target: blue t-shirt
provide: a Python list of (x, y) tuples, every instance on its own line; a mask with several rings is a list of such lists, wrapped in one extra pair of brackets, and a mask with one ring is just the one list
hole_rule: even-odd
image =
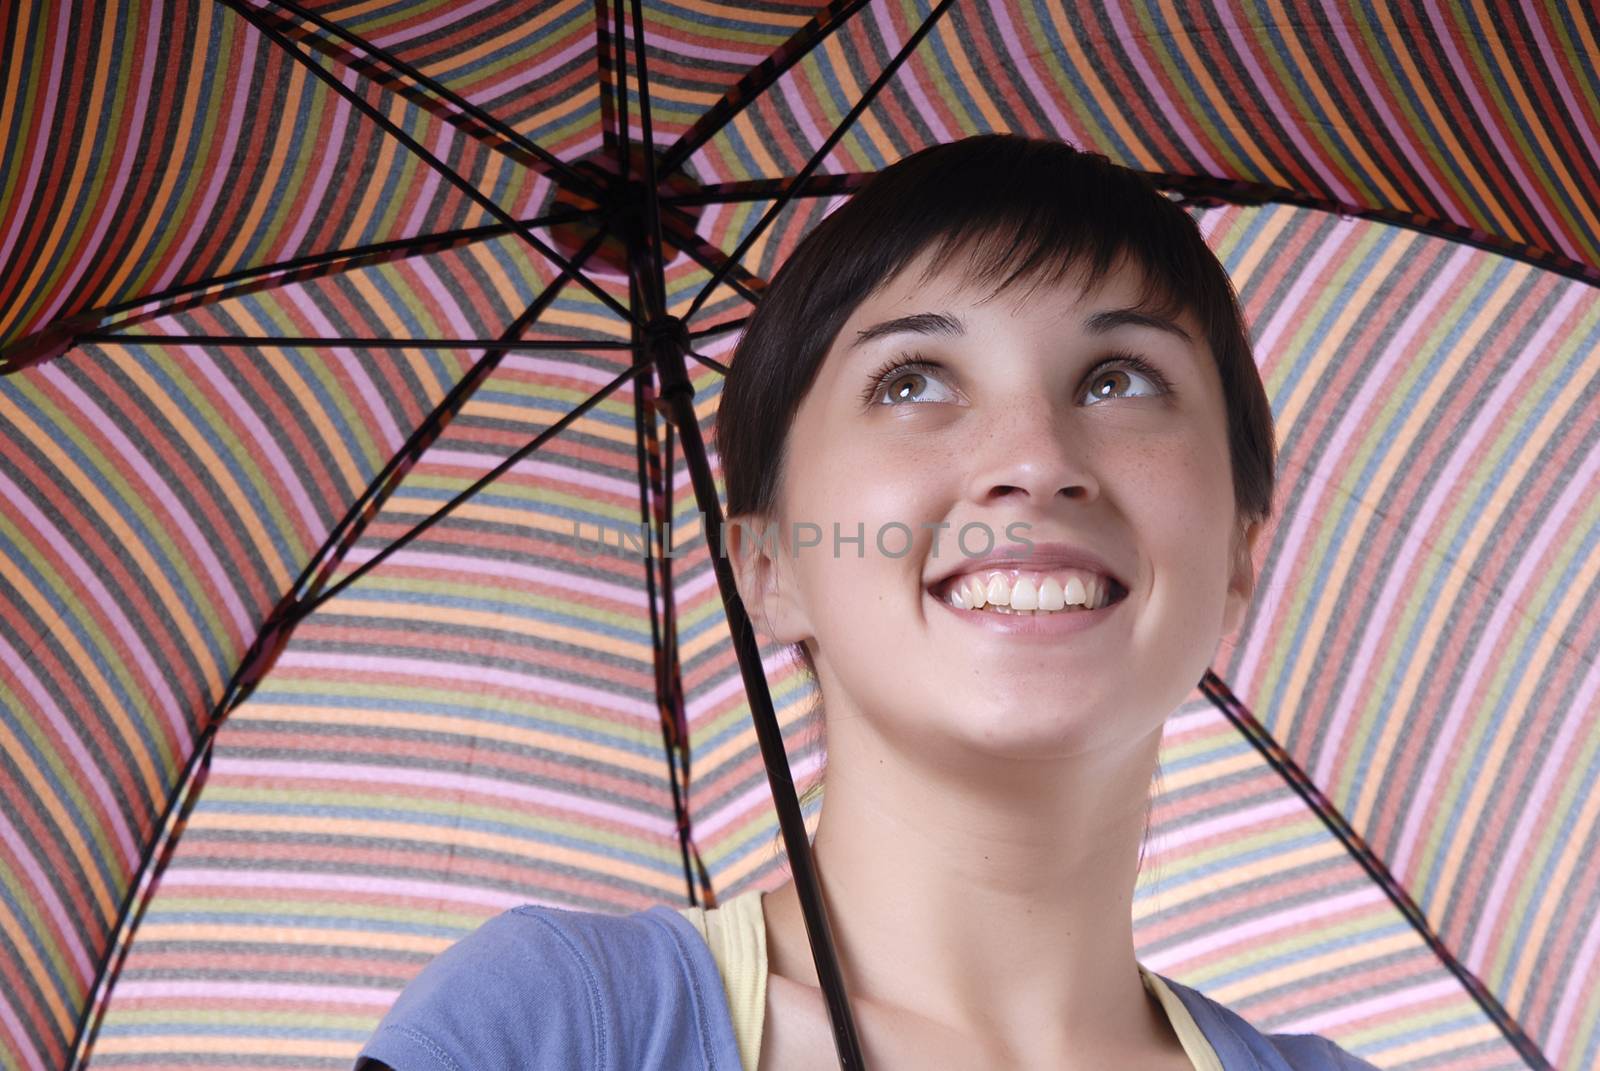
[[(358, 1056), (379, 1059), (398, 1071), (643, 1071), (647, 1069), (741, 1071), (740, 1055), (715, 958), (693, 924), (666, 904), (622, 915), (523, 905), (496, 916), (434, 958), (402, 992)], [(1190, 1011), (1227, 1071), (1379, 1071), (1318, 1034), (1261, 1034), (1236, 1013), (1195, 990), (1160, 976)]]

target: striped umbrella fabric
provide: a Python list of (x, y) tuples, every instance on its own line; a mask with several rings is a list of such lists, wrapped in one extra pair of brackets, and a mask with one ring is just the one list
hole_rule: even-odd
[[(617, 191), (655, 197), (661, 218), (660, 310), (688, 323), (693, 414), (707, 443), (738, 326), (799, 239), (875, 171), (921, 147), (992, 130), (1060, 138), (1144, 172), (1190, 211), (1237, 286), (1277, 425), (1280, 475), (1250, 615), (1166, 729), (1151, 840), (1134, 906), (1139, 959), (1275, 1031), (1316, 1031), (1383, 1068), (1519, 1069), (1600, 1067), (1600, 310), (1600, 14), (1562, 0), (1361, 3), (1303, 0), (704, 2), (350, 0), (48, 0), (0, 8), (0, 1069), (346, 1068), (404, 984), (434, 955), (501, 910), (525, 902), (606, 911), (719, 900), (787, 878), (765, 766), (682, 440), (649, 352)], [(816, 785), (824, 756), (813, 687), (781, 648), (760, 650), (797, 789)]]

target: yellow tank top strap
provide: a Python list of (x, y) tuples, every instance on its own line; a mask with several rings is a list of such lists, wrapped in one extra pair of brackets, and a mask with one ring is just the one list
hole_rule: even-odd
[(768, 970), (765, 927), (759, 889), (751, 889), (724, 902), (720, 907), (708, 910), (696, 906), (676, 909), (702, 933), (719, 969), (743, 1066), (748, 1071), (755, 1071), (758, 1065), (765, 1011), (765, 994)]

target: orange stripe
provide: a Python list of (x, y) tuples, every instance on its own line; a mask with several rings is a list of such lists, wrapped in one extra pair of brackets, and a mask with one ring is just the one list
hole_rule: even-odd
[(620, 746), (612, 747), (534, 728), (481, 721), (468, 714), (460, 716), (419, 714), (404, 709), (325, 707), (303, 704), (255, 709), (248, 702), (229, 717), (235, 720), (327, 726), (341, 726), (396, 732), (429, 732), (462, 738), (501, 741), (591, 762), (619, 772), (631, 772), (651, 778), (662, 778), (664, 768), (659, 749), (659, 728), (639, 720), (640, 733), (621, 732), (608, 720), (548, 706), (537, 695), (527, 694), (517, 708), (532, 717), (549, 716), (588, 726), (622, 739), (642, 739), (652, 731), (657, 748), (656, 754), (640, 754)]
[[(260, 236), (262, 216), (271, 200), (271, 192), (277, 190), (282, 182), (282, 173), (289, 154), (282, 152), (272, 151), (265, 154), (268, 165), (257, 188), (261, 193), (253, 198), (246, 215), (237, 225), (233, 242), (223, 255), (222, 274), (243, 264), (246, 246)], [(297, 64), (292, 64), (287, 82), (287, 91), (281, 114), (288, 116), (298, 115), (301, 97), (310, 76)], [(282, 214), (298, 203), (295, 197), (284, 197), (279, 204), (280, 223)]]
[[(120, 292), (135, 271), (153, 272), (161, 266), (166, 251), (165, 246), (154, 253), (149, 252), (150, 241), (158, 236), (174, 238), (184, 225), (193, 226), (194, 220), (176, 221), (167, 219), (173, 197), (178, 191), (174, 181), (175, 171), (166, 171), (161, 183), (151, 188), (157, 199), (140, 214), (140, 227), (131, 245), (120, 254), (121, 267), (104, 285), (102, 292), (112, 294)], [(171, 144), (184, 152), (200, 105), (201, 78), (184, 79), (185, 92), (181, 102), (179, 131)], [(192, 42), (210, 41), (214, 5), (203, 4), (198, 7), (198, 18)], [(217, 56), (218, 79), (228, 68), (228, 55)], [(200, 58), (192, 55), (186, 58), (192, 62)], [(225, 34), (223, 41), (232, 40)]]
[[(1376, 11), (1393, 52), (1399, 59), (1411, 87), (1422, 104), (1429, 119), (1430, 129), (1440, 140), (1442, 153), (1457, 162), (1493, 217), (1495, 224), (1506, 236), (1527, 240), (1530, 236), (1522, 235), (1520, 229), (1514, 225), (1494, 196), (1494, 188), (1473, 165), (1471, 156), (1454, 136), (1451, 123), (1440, 110), (1430, 88), (1430, 80), (1424, 77), (1413, 62), (1410, 42), (1398, 31), (1391, 13), (1379, 4)], [(1470, 212), (1471, 206), (1463, 202), (1462, 211)], [(1435, 157), (1427, 157), (1428, 163), (1433, 166)]]
[[(93, 154), (88, 149), (97, 143), (110, 64), (95, 64), (95, 73), (87, 108), (86, 127), (72, 132), (73, 166), (64, 200), (67, 206), (85, 208), (81, 194), (86, 172)], [(46, 265), (56, 263), (58, 246), (66, 237), (74, 222), (74, 212), (70, 209), (50, 218), (47, 238), (34, 258), (36, 263)], [(94, 252), (83, 247), (91, 226), (85, 216), (78, 216), (79, 241), (76, 247), (62, 255), (83, 261)], [(113, 41), (117, 40), (115, 7), (108, 5), (102, 17), (102, 27), (98, 34), (100, 41)]]
[[(458, 826), (440, 827), (414, 822), (281, 814), (255, 815), (196, 811), (189, 823), (189, 829), (218, 833), (264, 833), (274, 835), (337, 837), (417, 844), (436, 844), (500, 853), (504, 856), (534, 861), (545, 867), (566, 865), (589, 874), (606, 875), (670, 893), (681, 891), (683, 879), (681, 868), (675, 875), (670, 864), (676, 859), (675, 842), (671, 837), (626, 836), (629, 846), (639, 855), (654, 855), (666, 865), (659, 870), (607, 855), (602, 850), (582, 850), (514, 835), (500, 834)], [(533, 825), (562, 827), (569, 823), (536, 818)], [(659, 755), (654, 758), (654, 768), (659, 774), (662, 764)], [(316, 930), (305, 935), (311, 940)], [(507, 805), (507, 814), (516, 809)]]
[[(1542, 152), (1541, 160), (1531, 164), (1535, 174), (1542, 178), (1558, 177), (1571, 202), (1580, 213), (1579, 226), (1572, 228), (1580, 234), (1600, 235), (1600, 217), (1596, 216), (1586, 195), (1577, 185), (1560, 154), (1549, 138), (1542, 116), (1542, 109), (1529, 100), (1518, 78), (1510, 73), (1517, 68), (1504, 49), (1504, 41), (1496, 33), (1477, 38), (1488, 42), (1498, 64), (1498, 70), (1485, 73), (1484, 86), (1491, 93), (1495, 93), (1498, 83), (1509, 86), (1519, 108), (1513, 117), (1502, 113), (1497, 117), (1513, 136), (1515, 123), (1532, 132)], [(1494, 25), (1496, 17), (1484, 9), (1481, 0), (1474, 0), (1475, 11), (1482, 25)], [(1564, 215), (1564, 206), (1552, 195), (1546, 203), (1559, 215)], [(1561, 79), (1559, 68), (1551, 61), (1551, 78)], [(1538, 167), (1540, 162), (1548, 162), (1550, 172)], [(1592, 255), (1596, 248), (1591, 244), (1586, 251)]]
[[(1149, 38), (1151, 46), (1147, 53), (1154, 65), (1166, 66), (1158, 43), (1164, 38), (1172, 41), (1184, 59), (1188, 69), (1167, 72), (1177, 86), (1188, 80), (1198, 84), (1198, 89), (1210, 103), (1226, 128), (1260, 174), (1265, 176), (1267, 181), (1279, 186), (1290, 186), (1290, 182), (1257, 143), (1239, 117), (1227, 95), (1217, 85), (1210, 75), (1210, 63), (1196, 53), (1191, 37), (1183, 28), (1183, 22), (1169, 0), (1161, 0), (1161, 12), (1165, 25)], [(1210, 150), (1223, 157), (1229, 154), (1229, 147), (1220, 138), (1208, 138)], [(1197, 110), (1191, 130), (1198, 136), (1205, 136), (1204, 128), (1198, 123), (1201, 118)]]
[[(89, 505), (94, 517), (135, 561), (163, 604), (170, 609), (186, 644), (191, 650), (202, 651), (208, 645), (182, 610), (183, 602), (166, 579), (165, 571), (151, 557), (141, 538), (129, 528), (118, 511), (107, 501), (93, 481), (78, 466), (42, 429), (5, 394), (0, 392), (0, 413), (58, 470)], [(58, 634), (57, 638), (72, 655), (95, 695), (129, 741), (136, 740), (139, 734), (126, 719), (122, 704), (98, 670), (98, 661), (82, 650), (69, 630)], [(136, 747), (131, 752), (143, 776), (144, 789), (151, 799), (166, 799), (166, 786), (158, 773), (149, 763), (150, 756)], [(201, 665), (213, 674), (208, 680), (218, 695), (222, 686), (214, 675), (214, 668), (201, 661)], [(41, 607), (49, 604), (34, 590), (29, 603)], [(20, 577), (12, 582), (20, 587), (24, 583)]]
[[(1090, 89), (1086, 99), (1103, 103), (1103, 120), (1080, 106), (1078, 94), (1064, 92), (1063, 97), (1075, 118), (1075, 126), (1093, 136), (1102, 122), (1109, 122), (1117, 135), (1133, 154), (1139, 168), (1148, 171), (1165, 170), (1165, 161), (1151, 150), (1134, 127), (1130, 125), (1124, 111), (1114, 105), (1120, 96), (1110, 91), (1100, 79), (1096, 66), (1081, 48), (1075, 32), (1066, 22), (1063, 5), (1053, 3), (1046, 5), (1057, 39), (1068, 50), (1074, 69)], [(1110, 138), (1096, 137), (1094, 143), (1100, 151), (1110, 153), (1113, 148)]]
[[(1333, 154), (1333, 162), (1345, 176), (1355, 174), (1377, 188), (1387, 204), (1399, 207), (1412, 207), (1389, 180), (1384, 168), (1371, 159), (1361, 141), (1349, 127), (1338, 127), (1342, 131), (1350, 131), (1347, 135), (1337, 139), (1329, 138), (1325, 145)], [(1304, 79), (1325, 116), (1338, 118), (1344, 110), (1329, 94), (1326, 81), (1317, 76), (1321, 66), (1304, 51), (1299, 34), (1286, 32), (1280, 36), (1288, 45), (1294, 60), (1294, 71)], [(1274, 19), (1282, 26), (1292, 26), (1294, 21), (1284, 9), (1281, 0), (1268, 0)], [(1342, 150), (1349, 151), (1360, 165), (1358, 169), (1351, 168)], [(1304, 130), (1315, 137), (1315, 125), (1307, 123)], [(1329, 45), (1330, 50), (1338, 47), (1336, 42)]]

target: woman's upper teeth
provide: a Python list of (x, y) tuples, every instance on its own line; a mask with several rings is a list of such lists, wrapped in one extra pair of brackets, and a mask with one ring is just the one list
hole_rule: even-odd
[(987, 605), (1009, 607), (1016, 610), (1060, 610), (1067, 606), (1082, 605), (1092, 609), (1105, 605), (1111, 593), (1109, 578), (1088, 571), (1069, 569), (1042, 571), (1004, 569), (962, 574), (944, 583), (944, 598), (963, 609), (980, 609)]

